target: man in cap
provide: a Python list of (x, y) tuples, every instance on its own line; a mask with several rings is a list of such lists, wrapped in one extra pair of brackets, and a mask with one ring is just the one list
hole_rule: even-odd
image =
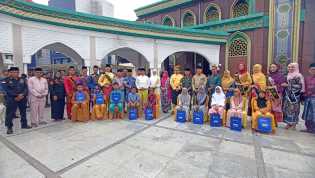
[(179, 66), (175, 66), (174, 71), (174, 75), (173, 73), (170, 79), (170, 83), (172, 90), (172, 102), (173, 108), (172, 106), (173, 110), (172, 112), (174, 115), (175, 111), (175, 108), (177, 104), (177, 98), (181, 91), (181, 81), (183, 77), (183, 76), (180, 72), (180, 68)]
[[(138, 91), (138, 92), (140, 96), (140, 108), (142, 109), (146, 106), (144, 106), (147, 101), (148, 93), (148, 89), (150, 85), (150, 81), (148, 76), (145, 75), (145, 69), (143, 68), (139, 68), (138, 71), (138, 76), (136, 78), (136, 84)], [(142, 112), (143, 114), (143, 110), (142, 110), (139, 112), (141, 116)]]
[(26, 112), (26, 108), (28, 91), (27, 82), (26, 80), (19, 77), (19, 68), (15, 67), (11, 67), (9, 70), (10, 76), (4, 80), (2, 84), (3, 84), (4, 90), (6, 94), (5, 98), (6, 102), (6, 109), (7, 107), (6, 113), (5, 124), (7, 128), (7, 134), (12, 134), (13, 132), (13, 120), (17, 109), (18, 107), (20, 112), (21, 118), (21, 125), (22, 129), (30, 129), (31, 127), (27, 125)]
[(36, 68), (35, 71), (35, 76), (32, 77), (28, 79), (28, 85), (30, 106), (31, 113), (30, 114), (32, 127), (37, 127), (40, 123), (40, 125), (47, 124), (44, 120), (44, 111), (46, 99), (46, 97), (48, 94), (48, 83), (46, 79), (42, 77), (43, 73), (42, 68)]
[(192, 85), (193, 93), (196, 94), (200, 88), (205, 87), (206, 87), (207, 82), (207, 78), (205, 74), (204, 75), (202, 66), (197, 66), (196, 73), (193, 77), (192, 80)]
[(191, 94), (192, 88), (192, 79), (191, 72), (190, 68), (186, 68), (184, 72), (184, 76), (181, 81), (181, 84), (182, 88), (187, 88), (189, 93)]
[(207, 87), (209, 94), (213, 95), (212, 94), (214, 93), (216, 85), (217, 86), (221, 86), (221, 78), (218, 72), (218, 66), (214, 64), (211, 67), (211, 74), (208, 78), (207, 85)]

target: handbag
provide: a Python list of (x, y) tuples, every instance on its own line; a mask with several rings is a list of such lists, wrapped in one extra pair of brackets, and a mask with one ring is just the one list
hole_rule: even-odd
[(145, 120), (153, 120), (153, 112), (152, 108), (146, 108), (145, 111)]
[(183, 110), (178, 110), (176, 114), (176, 121), (180, 123), (185, 123), (187, 121), (186, 118), (186, 112)]
[(231, 117), (230, 120), (230, 129), (234, 131), (242, 131), (242, 118), (238, 117)]
[(204, 122), (204, 115), (202, 111), (197, 111), (193, 112), (193, 124), (195, 124), (202, 125)]
[(85, 101), (85, 94), (82, 92), (77, 92), (76, 94), (76, 98), (75, 98), (77, 102), (82, 103)]
[(104, 98), (102, 94), (97, 94), (96, 97), (96, 103), (97, 105), (101, 105), (104, 104)]
[(138, 117), (137, 110), (136, 108), (130, 108), (129, 111), (129, 120), (137, 120)]
[(272, 131), (272, 121), (271, 121), (272, 119), (268, 117), (259, 117), (258, 120), (258, 126), (257, 130), (260, 132), (265, 133), (271, 133)]
[(222, 127), (222, 119), (220, 115), (221, 114), (216, 113), (212, 113), (211, 115), (210, 113), (210, 126), (213, 127)]

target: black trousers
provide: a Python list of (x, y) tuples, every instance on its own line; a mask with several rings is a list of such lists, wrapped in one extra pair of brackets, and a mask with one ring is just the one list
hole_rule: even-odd
[(51, 118), (56, 120), (60, 120), (64, 118), (65, 101), (65, 99), (63, 98), (61, 99), (57, 99), (55, 102), (52, 98), (51, 101)]
[(18, 102), (13, 99), (15, 98), (10, 98), (6, 100), (6, 109), (5, 126), (8, 128), (12, 128), (13, 126), (13, 120), (15, 117), (17, 109), (18, 108), (20, 112), (21, 120), (21, 127), (27, 127), (26, 111), (27, 103), (27, 99), (25, 98), (22, 100)]
[(172, 104), (177, 105), (177, 101), (178, 95), (182, 92), (179, 90), (180, 91), (172, 90)]

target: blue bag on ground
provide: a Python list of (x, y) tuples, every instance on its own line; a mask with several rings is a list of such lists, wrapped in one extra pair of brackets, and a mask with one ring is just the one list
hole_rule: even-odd
[(204, 122), (204, 116), (203, 112), (193, 112), (193, 124), (197, 124), (202, 125)]
[(265, 133), (271, 133), (272, 131), (272, 122), (271, 120), (273, 119), (266, 117), (259, 117), (258, 120), (258, 126), (257, 130), (260, 132)]
[(137, 120), (138, 117), (137, 110), (136, 108), (131, 108), (129, 111), (129, 120)]
[(222, 119), (220, 115), (216, 113), (214, 113), (210, 115), (210, 126), (213, 127), (222, 127)]
[(178, 110), (176, 114), (176, 121), (181, 123), (185, 123), (187, 121), (186, 118), (186, 112), (183, 110)]
[(147, 108), (146, 110), (145, 108), (145, 120), (153, 120), (153, 110), (151, 108)]
[(236, 131), (242, 131), (242, 118), (236, 117), (231, 117), (230, 120), (230, 129)]

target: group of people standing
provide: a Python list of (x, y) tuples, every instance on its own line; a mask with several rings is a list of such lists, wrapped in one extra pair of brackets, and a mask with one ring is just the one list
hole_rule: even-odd
[[(262, 116), (272, 119), (272, 124), (274, 132), (278, 122), (284, 121), (287, 125), (287, 129), (295, 127), (299, 120), (300, 106), (303, 100), (304, 106), (303, 120), (305, 119), (308, 132), (315, 133), (315, 75), (315, 64), (309, 65), (310, 76), (305, 79), (299, 72), (298, 64), (294, 63), (288, 65), (288, 75), (286, 76), (281, 73), (277, 64), (270, 65), (268, 76), (263, 73), (262, 66), (258, 64), (254, 65), (252, 75), (247, 71), (247, 67), (243, 64), (239, 64), (239, 72), (231, 76), (230, 72), (226, 70), (221, 77), (217, 65), (211, 65), (211, 74), (208, 78), (203, 72), (202, 66), (197, 67), (195, 76), (188, 67), (182, 74), (179, 65), (175, 67), (174, 72), (170, 77), (167, 71), (163, 71), (160, 78), (157, 70), (152, 70), (149, 78), (144, 68), (139, 68), (135, 77), (132, 70), (120, 69), (113, 73), (110, 64), (103, 68), (94, 65), (92, 73), (88, 76), (88, 68), (83, 66), (78, 76), (74, 66), (69, 67), (67, 77), (60, 72), (56, 72), (53, 78), (48, 80), (43, 77), (43, 71), (40, 67), (35, 69), (35, 75), (29, 78), (19, 77), (19, 69), (15, 67), (9, 68), (9, 76), (2, 80), (1, 87), (5, 96), (6, 110), (6, 125), (8, 134), (12, 134), (13, 121), (18, 107), (20, 111), (22, 129), (28, 129), (43, 124), (47, 124), (43, 119), (46, 97), (49, 93), (51, 104), (51, 118), (57, 121), (64, 119), (64, 111), (66, 106), (67, 117), (71, 120), (85, 122), (89, 120), (122, 119), (124, 115), (133, 109), (137, 112), (137, 117), (141, 117), (147, 109), (151, 109), (154, 118), (158, 118), (161, 111), (167, 114), (170, 110), (173, 114), (179, 111), (186, 111), (187, 120), (191, 120), (192, 111), (204, 112), (206, 122), (211, 114), (219, 114), (223, 120), (225, 126), (229, 126), (230, 119), (236, 116), (242, 118), (243, 128), (247, 123), (247, 117), (251, 116), (251, 124), (253, 129), (257, 129), (257, 119)], [(27, 125), (26, 114), (26, 102), (30, 102), (31, 118), (31, 125)]]

